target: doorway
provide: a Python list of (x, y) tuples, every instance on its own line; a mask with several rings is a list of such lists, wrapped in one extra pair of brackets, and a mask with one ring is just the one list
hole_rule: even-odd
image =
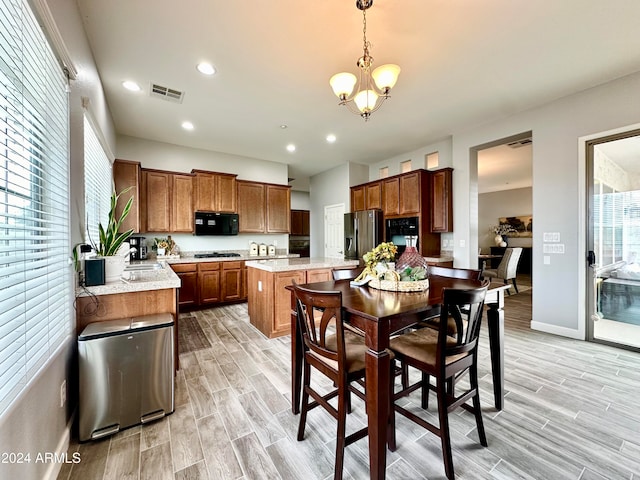
[(324, 243), (324, 257), (329, 258), (344, 259), (344, 224), (345, 204), (329, 205), (324, 207), (324, 230), (325, 234)]
[(587, 340), (640, 351), (640, 129), (586, 141), (587, 178), (587, 261)]

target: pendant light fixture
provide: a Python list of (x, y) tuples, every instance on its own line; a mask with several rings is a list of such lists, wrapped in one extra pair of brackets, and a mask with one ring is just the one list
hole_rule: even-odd
[(340, 100), (339, 105), (347, 106), (350, 111), (359, 115), (367, 121), (372, 113), (379, 109), (382, 104), (389, 96), (389, 92), (396, 82), (401, 68), (394, 64), (386, 64), (376, 68), (372, 72), (373, 59), (369, 51), (371, 45), (366, 36), (366, 12), (373, 4), (373, 0), (356, 0), (356, 7), (363, 12), (363, 56), (359, 58), (356, 64), (359, 69), (359, 79), (356, 75), (346, 72), (339, 73), (332, 76), (329, 82), (335, 94)]

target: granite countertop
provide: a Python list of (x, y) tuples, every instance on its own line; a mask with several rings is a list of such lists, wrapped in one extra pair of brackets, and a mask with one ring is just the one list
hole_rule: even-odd
[(151, 270), (136, 271), (123, 273), (124, 277), (130, 279), (106, 283), (105, 285), (86, 287), (77, 287), (75, 296), (104, 295), (117, 294), (133, 292), (168, 289), (180, 288), (181, 284), (181, 280), (164, 261), (147, 260), (135, 263), (140, 264), (159, 264), (162, 268)]
[(451, 262), (454, 260), (453, 256), (447, 255), (440, 255), (442, 256), (434, 257), (424, 257), (426, 261), (431, 262), (438, 263)]
[(186, 254), (178, 258), (169, 258), (165, 260), (168, 264), (199, 263), (202, 262), (218, 262), (239, 261), (262, 260), (287, 259), (292, 258), (299, 258), (299, 254), (284, 254), (273, 256), (251, 256), (247, 254), (240, 254), (240, 256), (230, 257), (216, 257), (196, 258), (191, 254)]
[(326, 258), (291, 258), (262, 260), (248, 261), (245, 266), (272, 272), (303, 270), (344, 267), (354, 267), (359, 265), (359, 260), (349, 260)]

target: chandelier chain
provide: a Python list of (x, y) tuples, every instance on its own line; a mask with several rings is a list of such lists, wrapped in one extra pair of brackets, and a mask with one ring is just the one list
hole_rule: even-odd
[(363, 47), (365, 63), (366, 63), (366, 61), (369, 57), (369, 47), (370, 45), (366, 37), (366, 9), (362, 11), (363, 13)]

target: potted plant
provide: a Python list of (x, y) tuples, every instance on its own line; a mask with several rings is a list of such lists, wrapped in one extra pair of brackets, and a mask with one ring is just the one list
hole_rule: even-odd
[(123, 232), (119, 232), (125, 219), (129, 213), (131, 209), (133, 201), (133, 196), (128, 200), (119, 218), (116, 218), (116, 209), (120, 196), (127, 192), (131, 188), (127, 188), (118, 194), (114, 191), (111, 196), (110, 209), (106, 229), (100, 222), (99, 227), (99, 243), (95, 244), (92, 240), (92, 245), (97, 255), (105, 258), (105, 279), (107, 282), (119, 279), (125, 266), (125, 257), (129, 253), (129, 249), (124, 253), (119, 251), (124, 243), (133, 234), (133, 228)]

